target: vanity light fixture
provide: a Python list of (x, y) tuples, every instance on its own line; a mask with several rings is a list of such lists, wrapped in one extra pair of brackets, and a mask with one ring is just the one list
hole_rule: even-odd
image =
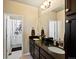
[(46, 2), (45, 0), (41, 6), (41, 9), (46, 9), (50, 7), (52, 5), (53, 1), (51, 0), (46, 0)]

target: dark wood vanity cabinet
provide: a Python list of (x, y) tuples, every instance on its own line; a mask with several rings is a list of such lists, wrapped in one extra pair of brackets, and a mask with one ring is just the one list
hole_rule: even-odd
[(35, 47), (35, 58), (33, 59), (54, 59), (53, 56), (52, 56), (49, 54), (44, 50), (38, 46), (37, 47), (36, 49)]
[(68, 13), (70, 11), (71, 12), (75, 12), (76, 10), (76, 0), (65, 0), (65, 9), (68, 9)]
[(30, 53), (33, 58), (34, 58), (34, 56), (35, 46), (33, 40), (31, 40), (29, 41), (30, 45), (29, 48), (31, 53)]
[(64, 41), (65, 45), (64, 43), (65, 47), (64, 45), (65, 49), (64, 47), (65, 51), (65, 59), (76, 59), (76, 0), (66, 0), (66, 2), (65, 7), (66, 5), (65, 9), (69, 9), (69, 10), (65, 12), (65, 17), (66, 15), (65, 19), (66, 17), (65, 22), (65, 36)]
[[(39, 54), (39, 52), (36, 45), (34, 40), (32, 39), (35, 38), (40, 38), (37, 36), (29, 36), (29, 48), (31, 56), (35, 59), (38, 59), (38, 56), (37, 54)], [(36, 55), (37, 57), (35, 57)]]
[(35, 55), (34, 59), (39, 59), (40, 55), (39, 48), (35, 43)]
[(45, 51), (46, 50), (40, 49), (40, 59), (54, 59), (53, 56), (52, 56)]
[(34, 59), (54, 59), (53, 56), (52, 56), (46, 52), (46, 51), (36, 44), (35, 45), (35, 40), (34, 42), (33, 37), (32, 39), (31, 37), (29, 42), (30, 42), (29, 46), (30, 44), (29, 50), (30, 48), (30, 53), (33, 58)]
[(40, 55), (40, 59), (46, 59), (45, 56), (44, 57), (41, 53)]
[(65, 25), (65, 41), (64, 39), (65, 43), (65, 56), (66, 58), (64, 59), (73, 58), (75, 59), (76, 57), (76, 20), (74, 19), (72, 20), (67, 20), (67, 21)]

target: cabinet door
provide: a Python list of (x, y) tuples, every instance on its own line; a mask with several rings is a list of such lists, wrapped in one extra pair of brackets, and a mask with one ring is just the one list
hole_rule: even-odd
[[(54, 59), (53, 56), (52, 56), (45, 51), (46, 50), (40, 49), (40, 52), (45, 59)], [(40, 56), (40, 58), (41, 58), (41, 57)]]
[(70, 47), (71, 49), (70, 54), (71, 52), (71, 57), (76, 57), (76, 20), (72, 20), (71, 23), (71, 47)]
[(39, 48), (35, 43), (35, 58), (39, 59)]
[(65, 0), (65, 9), (71, 10), (70, 9), (70, 0)]
[(34, 56), (34, 59), (40, 59), (36, 56)]
[(41, 53), (40, 55), (40, 59), (46, 59), (45, 56), (44, 57)]
[(76, 12), (76, 0), (65, 0), (65, 9), (68, 9), (68, 11), (75, 12)]
[(31, 38), (30, 41), (30, 48), (29, 46), (30, 52), (31, 54), (34, 59), (34, 55), (35, 49), (34, 42)]
[(76, 12), (76, 0), (71, 0), (71, 6), (70, 4), (71, 10), (72, 12)]
[(65, 54), (66, 58), (64, 59), (67, 59), (70, 54), (69, 51), (70, 53), (70, 21), (68, 20), (66, 20), (65, 27), (65, 40), (64, 38), (65, 45), (64, 43), (65, 47), (65, 51), (66, 53)]
[(74, 57), (75, 59), (76, 55), (76, 20), (68, 20), (66, 24), (65, 25), (65, 50), (66, 54), (65, 52), (66, 58), (64, 59), (66, 59)]

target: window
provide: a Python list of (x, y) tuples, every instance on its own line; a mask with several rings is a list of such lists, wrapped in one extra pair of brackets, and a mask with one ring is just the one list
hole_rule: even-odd
[(58, 40), (58, 22), (56, 21), (49, 21), (49, 37), (53, 37), (55, 39), (53, 40)]

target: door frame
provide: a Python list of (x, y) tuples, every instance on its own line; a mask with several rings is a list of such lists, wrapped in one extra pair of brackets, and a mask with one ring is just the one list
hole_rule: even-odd
[(3, 51), (4, 55), (4, 59), (7, 59), (7, 25), (6, 27), (7, 21), (7, 17), (10, 16), (20, 16), (22, 21), (22, 55), (23, 53), (23, 27), (24, 29), (23, 24), (23, 16), (21, 15), (16, 14), (6, 13), (4, 11), (4, 14), (3, 19), (4, 17), (3, 26), (4, 26), (3, 29), (3, 39), (4, 37), (3, 42), (3, 46), (5, 50)]

